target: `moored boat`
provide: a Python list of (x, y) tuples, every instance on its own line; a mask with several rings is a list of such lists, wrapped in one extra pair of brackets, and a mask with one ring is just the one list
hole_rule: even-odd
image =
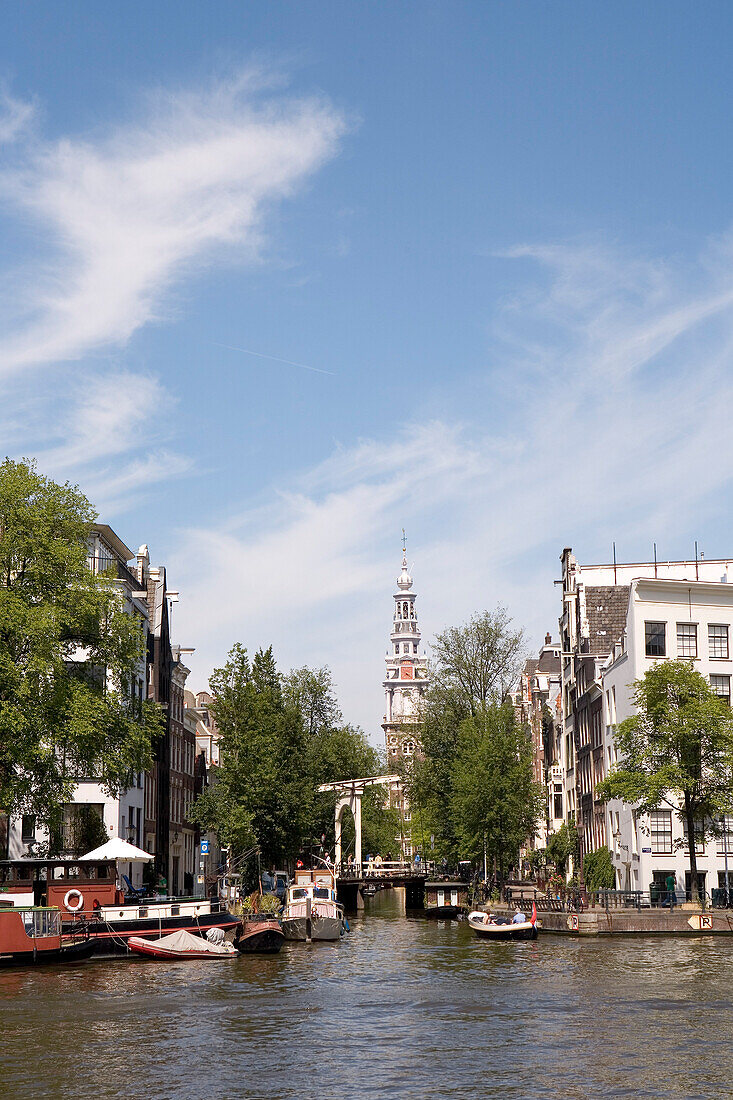
[(276, 953), (280, 951), (284, 938), (284, 933), (277, 918), (256, 915), (243, 919), (241, 927), (235, 935), (234, 944), (238, 951), (243, 954), (256, 953)]
[(117, 887), (115, 860), (88, 861), (55, 859), (0, 861), (0, 900), (15, 906), (46, 906), (59, 908), (64, 925), (84, 922), (91, 940), (93, 954), (124, 954), (128, 951), (127, 942), (131, 936), (161, 935), (181, 930), (205, 934), (209, 928), (217, 927), (234, 931), (240, 923), (240, 918), (230, 913), (221, 900), (201, 897), (161, 897), (137, 899), (129, 898)]
[(335, 874), (330, 868), (313, 870), (299, 869), (295, 871), (295, 882), (288, 889), (285, 906), (282, 917), (282, 929), (286, 940), (305, 941), (338, 941), (347, 927), (343, 906), (337, 901)]
[(498, 940), (517, 940), (536, 939), (538, 934), (536, 905), (533, 904), (532, 914), (529, 920), (520, 921), (498, 920), (492, 917), (490, 913), (479, 911), (474, 911), (468, 914), (468, 922), (470, 926), (480, 937)]
[(196, 959), (219, 960), (236, 957), (239, 951), (229, 942), (216, 943), (192, 934), (184, 929), (171, 934), (153, 939), (135, 936), (127, 940), (130, 951), (145, 957), (160, 960), (179, 960)]
[(78, 927), (65, 932), (60, 911), (56, 908), (40, 907), (23, 908), (6, 906), (0, 909), (0, 967), (76, 962), (82, 961), (92, 954), (94, 945), (85, 930)]
[(425, 881), (424, 907), (425, 915), (435, 919), (452, 919), (456, 917), (467, 908), (467, 884), (458, 880)]

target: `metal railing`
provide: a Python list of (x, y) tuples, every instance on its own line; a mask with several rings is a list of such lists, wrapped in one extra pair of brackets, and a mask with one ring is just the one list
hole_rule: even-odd
[(375, 877), (401, 878), (435, 874), (435, 864), (431, 861), (383, 861), (379, 862), (373, 861), (366, 861), (362, 864), (350, 863), (342, 863), (334, 868), (339, 879)]

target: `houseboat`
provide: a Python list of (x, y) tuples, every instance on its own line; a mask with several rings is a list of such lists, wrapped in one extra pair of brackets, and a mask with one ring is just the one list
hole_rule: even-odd
[(449, 919), (457, 917), (462, 911), (467, 909), (468, 893), (468, 887), (466, 883), (459, 881), (425, 881), (424, 907), (426, 916), (441, 919)]
[(83, 921), (92, 940), (94, 954), (123, 954), (128, 952), (127, 941), (131, 936), (158, 936), (183, 929), (204, 935), (210, 927), (222, 927), (225, 931), (236, 929), (240, 922), (219, 900), (200, 897), (128, 899), (118, 887), (115, 860), (89, 862), (58, 859), (0, 861), (0, 901), (15, 907), (39, 906), (59, 909), (64, 926)]
[(22, 908), (7, 904), (0, 907), (0, 968), (31, 964), (77, 962), (89, 957), (93, 953), (94, 945), (87, 931), (78, 925), (65, 929), (61, 913), (57, 908), (39, 907)]
[(288, 887), (285, 906), (281, 920), (285, 940), (306, 941), (337, 941), (348, 927), (342, 905), (337, 901), (335, 874), (331, 868), (313, 870), (296, 869), (294, 883)]

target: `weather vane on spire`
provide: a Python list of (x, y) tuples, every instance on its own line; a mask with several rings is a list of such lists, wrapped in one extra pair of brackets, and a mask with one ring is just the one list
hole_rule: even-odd
[(403, 554), (406, 553), (406, 535), (404, 527), (402, 529), (402, 539), (403, 547), (402, 545), (403, 553)]

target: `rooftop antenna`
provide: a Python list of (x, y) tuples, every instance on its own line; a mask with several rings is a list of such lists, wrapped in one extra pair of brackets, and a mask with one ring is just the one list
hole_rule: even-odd
[(617, 582), (617, 570), (616, 565), (617, 567), (616, 556), (616, 545), (614, 540), (613, 545), (613, 554), (614, 576), (614, 586)]
[(696, 580), (699, 580), (698, 556), (698, 542), (699, 541), (695, 540), (695, 556), (696, 576)]
[(658, 575), (657, 572), (657, 547), (656, 542), (653, 543), (654, 551), (654, 572), (655, 578), (656, 580)]

